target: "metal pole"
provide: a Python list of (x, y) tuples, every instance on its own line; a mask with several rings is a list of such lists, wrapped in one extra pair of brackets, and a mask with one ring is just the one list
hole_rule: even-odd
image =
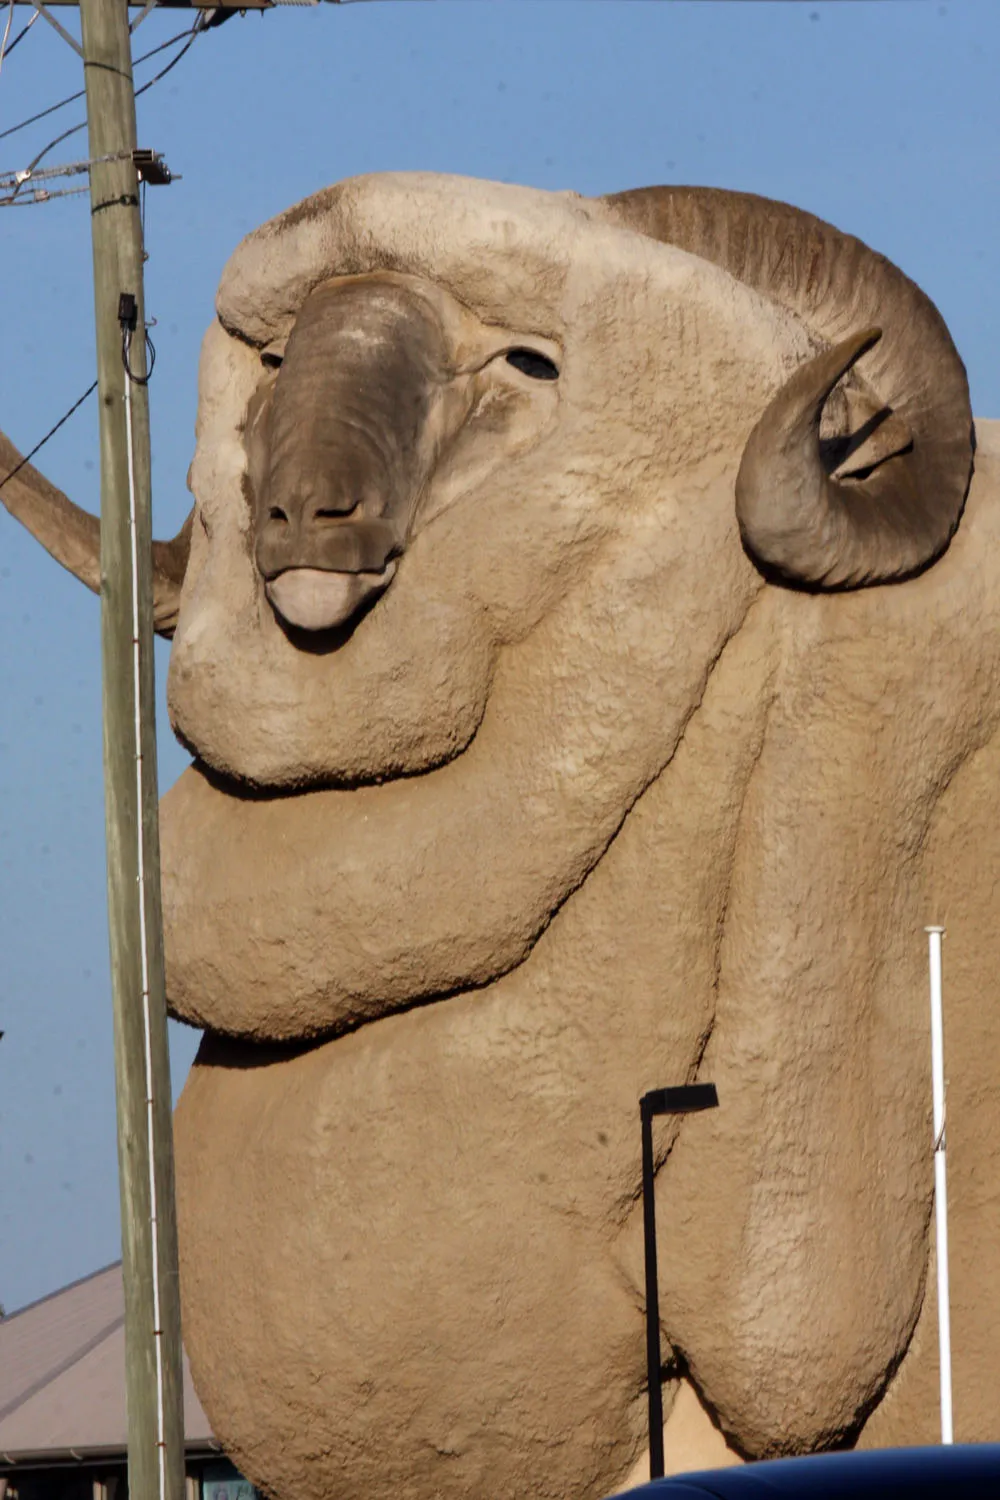
[(130, 382), (123, 364), (128, 335), (118, 311), (123, 293), (135, 299), (137, 336), (128, 356), (140, 382), (146, 375), (142, 273), (143, 257), (137, 174), (131, 155), (136, 145), (135, 108), (126, 0), (80, 0), (88, 119), (100, 431), (103, 712), (108, 887), (125, 1314), (129, 1487), (132, 1500), (184, 1500), (183, 1410), (170, 1086), (162, 952), (153, 671), (149, 419), (146, 386)]
[(945, 1101), (943, 1031), (942, 940), (945, 928), (930, 925), (924, 930), (928, 933), (930, 981), (935, 1209), (940, 1386), (941, 1442), (946, 1445), (953, 1442), (951, 1350), (947, 1209)]
[(655, 1181), (652, 1130), (652, 1120), (655, 1115), (695, 1113), (718, 1106), (717, 1088), (710, 1082), (651, 1090), (640, 1098), (640, 1110), (642, 1133), (642, 1176), (646, 1312), (646, 1339), (650, 1470), (650, 1480), (664, 1477), (663, 1418), (661, 1376), (662, 1365), (660, 1339), (655, 1202)]
[(650, 1479), (664, 1477), (663, 1421), (661, 1375), (661, 1356), (658, 1293), (658, 1276), (654, 1187), (655, 1182), (652, 1137), (652, 1111), (645, 1095), (640, 1102), (642, 1141), (642, 1167), (646, 1314), (646, 1346), (650, 1459)]

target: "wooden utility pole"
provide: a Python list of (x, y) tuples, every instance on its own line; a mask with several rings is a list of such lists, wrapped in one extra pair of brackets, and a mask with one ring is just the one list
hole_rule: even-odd
[[(138, 153), (128, 8), (142, 0), (49, 0), (49, 4), (79, 6), (87, 106), (101, 464), (100, 556), (107, 869), (124, 1296), (129, 1500), (185, 1500), (183, 1386), (170, 1077), (163, 956), (155, 728), (152, 584), (151, 473), (138, 157), (149, 180), (169, 181), (169, 174), (156, 176), (155, 153)], [(225, 15), (303, 0), (156, 0), (157, 5)], [(75, 40), (38, 0), (11, 0), (34, 5), (71, 46), (81, 52)]]
[[(79, 0), (88, 116), (101, 462), (101, 600), (107, 863), (125, 1314), (129, 1489), (131, 1500), (184, 1500), (184, 1424), (170, 1084), (162, 942), (155, 728), (151, 551), (151, 475), (143, 287), (143, 245), (135, 152), (136, 124), (127, 0)], [(122, 296), (135, 299), (131, 317)]]

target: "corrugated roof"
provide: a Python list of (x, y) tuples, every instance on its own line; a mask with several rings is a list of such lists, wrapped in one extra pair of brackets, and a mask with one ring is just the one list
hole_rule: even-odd
[[(73, 1452), (84, 1457), (90, 1451), (126, 1450), (127, 1442), (125, 1406), (124, 1311), (121, 1262), (103, 1269), (15, 1313), (0, 1323), (0, 1462)], [(216, 1445), (208, 1421), (195, 1393), (185, 1355), (184, 1360), (185, 1439), (189, 1448)]]

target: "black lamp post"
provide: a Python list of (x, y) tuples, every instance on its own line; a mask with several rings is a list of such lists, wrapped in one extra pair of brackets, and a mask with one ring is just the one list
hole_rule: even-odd
[(659, 1321), (652, 1120), (655, 1115), (699, 1112), (719, 1105), (715, 1084), (703, 1083), (648, 1091), (640, 1100), (642, 1136), (642, 1174), (644, 1229), (649, 1437), (651, 1479), (663, 1477), (664, 1467), (660, 1332)]

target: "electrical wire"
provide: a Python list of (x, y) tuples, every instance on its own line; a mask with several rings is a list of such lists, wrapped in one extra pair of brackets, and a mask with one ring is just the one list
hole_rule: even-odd
[(0, 140), (31, 125), (84, 96), (86, 89), (81, 89), (66, 98), (7, 129), (0, 133)]
[[(0, 173), (0, 192), (6, 191), (6, 196), (0, 197), (0, 206), (22, 206), (26, 204), (47, 202), (54, 198), (89, 193), (89, 183), (77, 187), (61, 189), (50, 189), (40, 185), (55, 178), (88, 174), (93, 166), (107, 162), (135, 159), (133, 152), (119, 152), (92, 159), (34, 171), (27, 169), (11, 173)], [(145, 182), (141, 181), (144, 201)]]
[(63, 189), (50, 190), (43, 188), (33, 188), (23, 192), (19, 192), (0, 199), (0, 207), (13, 206), (28, 206), (41, 203), (46, 203), (57, 198), (80, 195), (90, 193), (89, 184), (80, 187)]
[(40, 12), (34, 11), (31, 17), (25, 25), (17, 34), (6, 49), (5, 57), (9, 57), (10, 54), (15, 48), (24, 38), (39, 18)]
[[(42, 180), (50, 180), (57, 177), (80, 175), (89, 172), (93, 166), (111, 162), (133, 159), (134, 153), (130, 151), (106, 153), (102, 156), (54, 167), (43, 168), (31, 174), (32, 184)], [(23, 184), (26, 179), (24, 171), (0, 173), (0, 189), (11, 189)]]
[[(0, 201), (0, 206), (13, 206), (22, 203), (45, 202), (57, 197), (72, 195), (75, 190), (20, 197), (21, 188), (30, 182), (32, 175), (43, 159), (58, 145), (86, 127), (86, 121), (81, 121), (47, 143), (22, 172), (16, 174), (20, 179), (10, 196)], [(209, 24), (203, 11), (198, 16), (191, 28), (174, 36), (136, 59), (134, 66), (179, 41), (186, 42), (167, 65), (134, 92), (137, 99), (162, 79), (180, 62), (199, 35)], [(0, 133), (0, 140), (84, 95), (86, 90), (82, 90), (19, 125)]]
[(45, 435), (0, 482), (0, 490), (26, 466), (29, 462), (68, 420), (97, 388), (99, 382), (95, 380), (89, 387)]
[[(135, 91), (135, 98), (139, 97), (151, 88), (169, 73), (182, 59), (198, 37), (208, 26), (208, 20), (205, 12), (200, 12), (196, 20), (188, 33), (181, 33), (189, 38), (185, 44), (164, 68)], [(152, 52), (145, 55), (151, 56)]]
[(132, 331), (123, 324), (122, 329), (122, 347), (121, 352), (122, 364), (129, 383), (141, 386), (148, 386), (156, 361), (156, 350), (149, 333), (149, 323), (144, 330), (145, 342), (148, 354), (147, 367), (147, 373), (143, 376), (135, 374), (131, 365)]
[[(6, 138), (35, 123), (69, 104), (85, 97), (85, 89), (81, 89), (43, 110), (13, 126), (9, 127), (0, 133), (0, 140)], [(193, 40), (193, 36), (201, 27), (202, 16), (200, 14), (193, 26), (154, 47), (134, 60), (133, 67), (137, 66), (158, 53), (187, 38)], [(166, 73), (169, 67), (153, 79), (148, 81), (141, 89), (136, 91), (137, 95), (142, 92)], [(11, 45), (9, 52), (24, 33), (22, 31)], [(172, 62), (178, 61), (180, 57), (187, 48), (185, 47)], [(73, 127), (74, 131), (82, 126)], [(66, 137), (61, 135), (60, 140)]]
[(20, 177), (20, 182), (6, 202), (14, 202), (17, 198), (21, 187), (30, 180), (34, 171), (47, 154), (63, 141), (87, 127), (85, 120), (63, 132), (47, 144), (32, 160), (26, 169), (16, 175)]

